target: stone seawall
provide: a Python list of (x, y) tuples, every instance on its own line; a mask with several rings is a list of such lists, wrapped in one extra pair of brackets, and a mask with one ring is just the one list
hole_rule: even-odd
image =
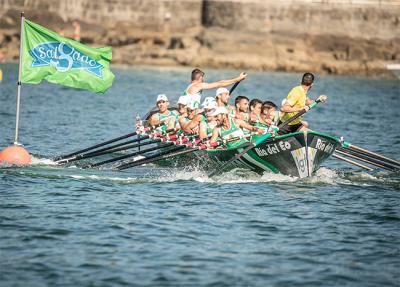
[(126, 64), (183, 65), (220, 68), (227, 67), (246, 69), (292, 71), (313, 71), (319, 73), (375, 75), (385, 73), (384, 64), (400, 62), (400, 1), (392, 0), (323, 0), (319, 1), (311, 0), (232, 0), (228, 1), (212, 0), (76, 0), (64, 1), (42, 0), (0, 0), (0, 50), (8, 61), (18, 59), (19, 29), (19, 11), (24, 11), (27, 18), (71, 38), (73, 34), (72, 21), (77, 20), (81, 23), (81, 41), (94, 46), (109, 45), (114, 47), (113, 64)]

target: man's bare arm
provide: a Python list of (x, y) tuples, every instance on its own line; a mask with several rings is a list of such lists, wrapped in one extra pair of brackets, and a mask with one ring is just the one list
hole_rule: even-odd
[(198, 126), (201, 120), (201, 115), (196, 115), (194, 119), (189, 122), (184, 128), (184, 132), (187, 133), (191, 134), (195, 132), (192, 130), (194, 130), (196, 126)]
[(159, 120), (157, 116), (157, 114), (153, 114), (150, 118), (149, 123), (151, 126), (155, 126), (159, 124)]
[(259, 129), (258, 128), (244, 121), (245, 120), (236, 119), (235, 122), (240, 128), (244, 128), (251, 131), (255, 131)]
[(215, 143), (217, 140), (219, 136), (219, 129), (218, 127), (214, 127), (213, 132), (212, 130), (212, 135), (210, 141), (210, 143)]
[(202, 140), (208, 137), (207, 132), (207, 128), (205, 122), (201, 122), (200, 124), (199, 131), (199, 136), (201, 140)]
[(287, 102), (281, 107), (281, 111), (287, 113), (293, 112), (297, 112), (303, 110), (305, 107), (307, 110), (308, 106), (307, 106), (299, 108), (293, 107), (288, 103)]
[(200, 83), (195, 86), (197, 86), (202, 90), (215, 89), (221, 87), (225, 87), (231, 85), (235, 83), (243, 80), (246, 79), (247, 75), (248, 74), (242, 73), (238, 76), (238, 77), (230, 79), (225, 80), (221, 80), (217, 82), (209, 83)]
[(311, 105), (314, 101), (314, 100), (307, 98), (306, 99), (306, 103), (305, 101), (306, 105)]

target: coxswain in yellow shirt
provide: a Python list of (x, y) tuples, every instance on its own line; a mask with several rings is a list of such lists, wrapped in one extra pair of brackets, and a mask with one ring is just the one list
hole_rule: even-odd
[[(295, 115), (300, 111), (304, 109), (307, 111), (311, 108), (308, 106), (315, 101), (308, 98), (307, 94), (310, 90), (313, 84), (314, 80), (314, 75), (310, 73), (305, 73), (302, 78), (301, 85), (295, 87), (291, 90), (286, 98), (283, 102), (281, 108), (282, 116), (279, 124), (284, 122), (290, 118)], [(288, 125), (280, 129), (279, 134), (284, 134), (297, 132), (302, 131), (307, 131), (308, 123), (301, 121), (302, 116), (290, 122)]]

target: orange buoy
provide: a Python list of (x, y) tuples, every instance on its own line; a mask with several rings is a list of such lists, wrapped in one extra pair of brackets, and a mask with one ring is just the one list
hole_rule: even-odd
[(25, 149), (21, 146), (15, 145), (13, 145), (6, 148), (0, 152), (0, 162), (5, 162), (9, 164), (20, 165), (27, 165), (31, 163), (31, 157), (27, 150)]

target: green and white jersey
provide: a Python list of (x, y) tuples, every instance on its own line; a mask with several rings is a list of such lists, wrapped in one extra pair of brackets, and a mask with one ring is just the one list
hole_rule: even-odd
[[(230, 129), (225, 129), (223, 126), (219, 128), (219, 133), (220, 137), (224, 140), (227, 140), (226, 146), (229, 148), (234, 148), (248, 141), (243, 138), (245, 135), (243, 131), (243, 130), (237, 127), (233, 119), (229, 117), (230, 125)], [(237, 137), (241, 138), (241, 139), (230, 142), (228, 141), (231, 139), (235, 138)]]
[(175, 113), (171, 112), (173, 111), (168, 111), (168, 114), (164, 114), (158, 113), (155, 114), (157, 117), (160, 123), (164, 123), (167, 125), (164, 125), (156, 129), (158, 129), (164, 131), (167, 129), (168, 120), (172, 117), (175, 117)]

